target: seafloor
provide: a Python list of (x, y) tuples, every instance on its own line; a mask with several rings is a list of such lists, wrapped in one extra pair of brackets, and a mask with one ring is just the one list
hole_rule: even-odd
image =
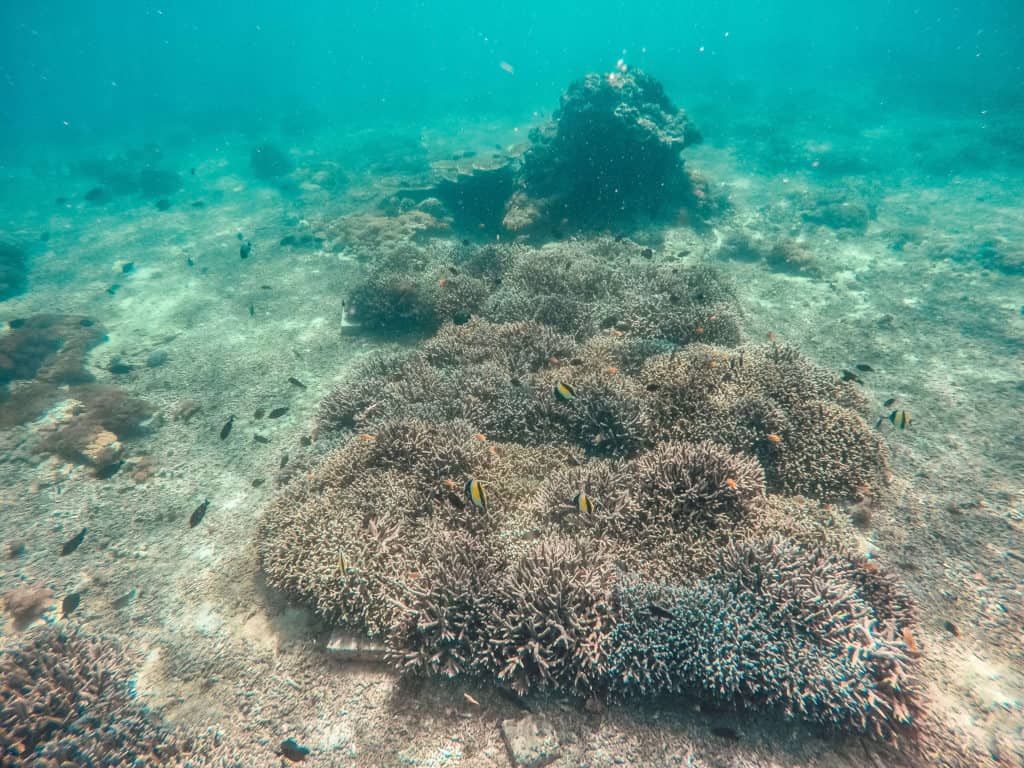
[[(166, 211), (130, 195), (99, 204), (83, 199), (92, 183), (56, 160), (8, 167), (0, 185), (0, 228), (7, 239), (31, 244), (30, 290), (1, 304), (7, 321), (49, 312), (90, 316), (105, 326), (109, 339), (92, 349), (86, 365), (100, 383), (111, 382), (152, 404), (159, 415), (149, 431), (126, 442), (123, 468), (105, 480), (82, 467), (31, 449), (56, 414), (0, 431), (2, 539), (23, 544), (23, 552), (0, 559), (0, 595), (28, 582), (49, 586), (54, 596), (37, 623), (67, 621), (121, 640), (136, 656), (136, 694), (171, 722), (216, 736), (213, 752), (228, 765), (276, 766), (278, 744), (289, 737), (310, 749), (310, 766), (506, 766), (510, 759), (500, 724), (532, 712), (554, 728), (553, 766), (771, 766), (902, 765), (913, 760), (855, 737), (823, 736), (816, 728), (756, 714), (709, 710), (690, 700), (666, 697), (587, 713), (575, 699), (537, 695), (514, 701), (483, 680), (401, 679), (383, 665), (341, 658), (326, 649), (330, 628), (263, 586), (253, 538), (283, 460), (310, 433), (318, 404), (354, 360), (371, 349), (418, 340), (362, 334), (341, 303), (360, 266), (352, 250), (326, 232), (343, 215), (368, 210), (428, 162), (471, 149), (481, 155), (522, 141), (526, 122), (365, 130), (341, 137), (321, 131), (279, 139), (298, 167), (285, 184), (254, 180), (249, 166), (251, 137), (162, 144), (163, 157), (185, 180)], [(1024, 155), (1015, 126), (979, 117), (860, 115), (856, 129), (823, 128), (824, 116), (766, 107), (744, 121), (695, 112), (707, 141), (685, 155), (731, 203), (704, 231), (670, 223), (629, 235), (665, 260), (711, 260), (739, 286), (746, 338), (790, 341), (816, 362), (837, 371), (867, 363), (862, 390), (878, 406), (893, 396), (914, 418), (908, 429), (880, 427), (892, 459), (891, 503), (858, 515), (863, 547), (898, 575), (920, 607), (920, 671), (935, 718), (980, 766), (1024, 764), (1024, 547)], [(735, 244), (784, 236), (801, 244), (791, 258), (761, 258)], [(366, 237), (387, 237), (391, 245), (416, 234), (392, 230), (383, 218)], [(81, 593), (81, 606), (66, 620), (56, 606), (67, 593)], [(60, 557), (61, 545), (85, 526), (89, 534), (76, 552)], [(189, 527), (189, 517), (205, 498), (211, 503), (201, 524)], [(6, 617), (4, 643), (27, 630)], [(344, 187), (325, 183), (335, 167), (345, 170)], [(252, 416), (281, 406), (289, 411), (273, 421)], [(241, 260), (239, 235), (254, 244), (251, 257)], [(219, 438), (230, 415), (236, 416), (230, 436)]]

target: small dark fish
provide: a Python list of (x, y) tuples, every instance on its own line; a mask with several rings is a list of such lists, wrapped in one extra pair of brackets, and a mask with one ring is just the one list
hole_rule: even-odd
[(855, 367), (858, 370), (864, 372), (874, 372), (874, 369), (870, 365), (866, 364), (856, 364)]
[(278, 754), (292, 762), (304, 762), (310, 752), (309, 748), (303, 747), (297, 744), (294, 739), (289, 738), (281, 742)]
[(251, 241), (245, 241), (240, 247), (240, 251), (239, 251), (241, 260), (247, 259), (251, 255), (253, 247)]
[(293, 376), (288, 378), (288, 382), (293, 385), (303, 390), (307, 389), (306, 385)]
[(167, 199), (163, 198), (158, 200), (155, 205), (158, 210), (163, 211), (167, 211), (171, 206), (171, 202)]
[(573, 502), (578, 512), (585, 515), (589, 515), (593, 513), (594, 509), (593, 503), (589, 496), (585, 492), (581, 490), (573, 497)]
[(267, 418), (274, 419), (279, 418), (287, 413), (289, 409), (288, 407), (278, 407), (270, 411)]
[(237, 239), (241, 242), (244, 238), (243, 234), (240, 232), (239, 231), (236, 235)]
[(118, 360), (114, 360), (109, 364), (108, 369), (112, 374), (119, 375), (123, 375), (129, 373), (133, 370), (133, 366)]
[(17, 319), (10, 320), (8, 324), (11, 329), (16, 329), (24, 326), (27, 322), (25, 318), (15, 318)]
[(87, 191), (84, 197), (87, 201), (94, 202), (104, 202), (109, 199), (109, 194), (102, 187), (94, 187)]
[(196, 527), (203, 519), (208, 509), (210, 503), (208, 499), (206, 499), (194, 510), (189, 519), (189, 527), (192, 528)]
[(69, 198), (61, 196), (56, 198), (55, 203), (62, 206), (68, 204)]
[(252, 480), (251, 487), (257, 488), (264, 484), (265, 479), (261, 478), (256, 479)]
[(87, 528), (83, 528), (77, 535), (63, 544), (61, 550), (61, 556), (65, 556), (74, 552), (83, 542), (87, 532)]
[(195, 200), (191, 205), (192, 208), (197, 209), (206, 208), (206, 203), (202, 200)]
[(119, 284), (115, 283), (108, 288), (106, 292), (112, 296), (116, 294), (117, 290), (121, 287)]
[(249, 308), (249, 313), (250, 317), (254, 317), (255, 316), (255, 312), (254, 303), (251, 302)]
[(650, 392), (655, 392), (661, 389), (661, 385), (657, 383), (650, 383), (644, 388)]
[(89, 318), (82, 318), (79, 322), (80, 326), (85, 327), (90, 327), (94, 325), (94, 321)]
[(261, 419), (265, 415), (265, 411), (263, 408), (259, 408), (253, 413), (253, 418), (257, 420)]
[(561, 382), (557, 382), (553, 388), (553, 394), (556, 400), (567, 402), (572, 401), (576, 396), (576, 391), (571, 385)]
[(263, 444), (268, 444), (271, 442), (270, 439), (264, 436), (257, 433), (254, 433), (253, 437), (255, 442)]
[(111, 604), (115, 610), (119, 610), (128, 606), (137, 594), (137, 590), (133, 589), (128, 592), (115, 599)]
[(189, 256), (186, 260), (187, 266), (192, 267), (196, 264), (195, 263), (194, 260), (190, 257)]
[(304, 447), (310, 446), (312, 442), (312, 437), (305, 435), (300, 438), (300, 445)]
[(888, 399), (883, 403), (883, 407), (891, 407), (897, 400), (897, 398), (893, 397)]
[(81, 597), (79, 593), (75, 592), (67, 595), (62, 601), (61, 608), (62, 617), (66, 618), (69, 615), (80, 605)]
[(851, 371), (844, 369), (842, 371), (842, 381), (847, 382), (852, 381), (859, 384), (863, 384), (861, 378)]
[(286, 466), (289, 460), (289, 454), (286, 452), (284, 452), (281, 457), (279, 468), (282, 469)]
[(196, 174), (196, 169), (197, 168), (193, 167), (191, 168), (190, 169), (190, 175), (195, 176)]
[(121, 271), (126, 274), (134, 271), (135, 266), (134, 262), (127, 262), (122, 265)]
[(670, 610), (655, 602), (651, 602), (648, 607), (652, 616), (663, 619), (672, 619), (677, 618)]
[(482, 483), (475, 479), (470, 479), (465, 485), (465, 495), (472, 505), (486, 512), (488, 503), (488, 496)]
[(260, 286), (261, 291), (262, 290), (272, 290), (272, 286), (270, 285), (265, 284)]
[(220, 439), (224, 440), (230, 435), (235, 417), (234, 415), (231, 415), (225, 423), (220, 432)]
[(641, 252), (642, 257), (646, 259), (651, 259), (653, 256), (653, 250), (649, 247), (645, 247)]

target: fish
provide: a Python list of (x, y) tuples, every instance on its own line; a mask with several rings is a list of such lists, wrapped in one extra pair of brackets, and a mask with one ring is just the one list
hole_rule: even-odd
[(225, 423), (220, 431), (219, 435), (221, 440), (225, 440), (230, 434), (232, 429), (235, 416), (231, 415)]
[(673, 619), (677, 617), (668, 609), (656, 602), (652, 601), (648, 607), (652, 616), (664, 619)]
[(267, 284), (262, 284), (260, 287), (261, 290), (272, 290), (272, 286)]
[(288, 407), (278, 407), (270, 411), (267, 418), (274, 419), (279, 418), (287, 413), (289, 409)]
[(310, 750), (297, 744), (294, 739), (289, 738), (281, 742), (278, 753), (281, 756), (292, 762), (303, 762), (309, 754)]
[(69, 615), (79, 606), (81, 599), (79, 592), (73, 592), (64, 597), (61, 604), (61, 609), (62, 617), (66, 618)]
[(121, 271), (126, 274), (134, 271), (135, 266), (134, 262), (127, 262), (122, 265)]
[(241, 241), (245, 238), (244, 237), (243, 233), (239, 232), (237, 233), (236, 234), (236, 238), (240, 241)]
[(208, 499), (205, 499), (192, 513), (189, 519), (189, 527), (192, 528), (196, 527), (203, 519), (208, 509), (210, 503)]
[(135, 589), (133, 589), (112, 601), (111, 606), (116, 610), (122, 609), (128, 606), (135, 597), (137, 593)]
[(165, 198), (161, 198), (156, 202), (155, 206), (158, 210), (163, 211), (167, 211), (171, 206), (171, 202)]
[(242, 260), (247, 259), (251, 255), (253, 247), (251, 241), (245, 241), (240, 247), (239, 253)]
[(116, 292), (120, 289), (121, 285), (114, 283), (105, 291), (112, 296), (116, 294)]
[(883, 403), (883, 407), (887, 408), (892, 406), (897, 400), (897, 398), (893, 397), (888, 399)]
[(271, 442), (270, 439), (264, 436), (254, 432), (253, 438), (255, 442), (263, 444), (268, 444)]
[(306, 385), (295, 377), (291, 375), (288, 379), (289, 383), (303, 390), (307, 389)]
[(479, 480), (471, 479), (465, 485), (465, 495), (472, 505), (485, 512), (487, 511), (488, 501), (488, 496), (483, 485)]
[(258, 408), (254, 413), (253, 418), (257, 420), (262, 418), (265, 414), (265, 410), (262, 408)]
[(279, 468), (282, 469), (286, 466), (289, 460), (289, 454), (286, 452), (284, 452), (281, 457), (280, 461)]
[(900, 409), (891, 412), (887, 418), (892, 424), (900, 429), (904, 429), (910, 425), (912, 421), (910, 414), (907, 411)]
[(195, 176), (196, 174), (196, 169), (197, 168), (193, 167), (191, 168), (190, 169), (190, 175)]
[(863, 384), (862, 379), (853, 372), (845, 369), (843, 369), (841, 379), (845, 382), (852, 381), (859, 384)]
[(187, 257), (186, 262), (187, 266), (192, 268), (195, 264), (194, 260), (190, 257)]
[(65, 556), (74, 552), (83, 542), (87, 532), (87, 528), (83, 528), (77, 535), (63, 544), (61, 550), (61, 556)]
[(300, 445), (304, 447), (309, 447), (312, 443), (312, 437), (308, 436), (309, 435), (305, 435), (300, 438)]
[(594, 509), (593, 503), (589, 496), (584, 491), (580, 490), (573, 498), (573, 502), (578, 512), (585, 515), (589, 515), (593, 513)]
[(567, 402), (574, 400), (576, 396), (576, 391), (572, 386), (563, 382), (557, 382), (553, 388), (553, 394), (556, 400)]
[(511, 75), (513, 75), (515, 71), (513, 65), (505, 61), (501, 61), (499, 64), (500, 69)]
[(252, 484), (251, 482), (252, 487), (257, 488), (261, 486), (266, 481), (262, 478), (259, 478), (252, 480)]
[(254, 317), (255, 315), (255, 311), (254, 304), (255, 303), (251, 302), (249, 308), (249, 313), (250, 317)]
[(855, 367), (858, 370), (864, 372), (875, 372), (871, 365), (865, 364), (856, 364)]

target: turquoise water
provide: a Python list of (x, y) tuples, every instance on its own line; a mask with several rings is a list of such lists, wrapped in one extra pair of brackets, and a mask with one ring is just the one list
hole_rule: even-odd
[(33, 2), (0, 8), (0, 765), (428, 766), (1021, 765), (1024, 659), (1019, 641), (1024, 590), (1024, 9), (1014, 2), (524, 2), (489, 9), (480, 2), (228, 3)]

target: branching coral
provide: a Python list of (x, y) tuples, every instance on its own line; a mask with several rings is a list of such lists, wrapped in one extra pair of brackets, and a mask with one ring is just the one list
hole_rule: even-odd
[(158, 718), (134, 701), (131, 688), (122, 675), (117, 648), (80, 631), (50, 626), (35, 630), (24, 639), (0, 648), (0, 765), (38, 768), (59, 765), (147, 767), (185, 765), (195, 747), (191, 740), (160, 723)]

